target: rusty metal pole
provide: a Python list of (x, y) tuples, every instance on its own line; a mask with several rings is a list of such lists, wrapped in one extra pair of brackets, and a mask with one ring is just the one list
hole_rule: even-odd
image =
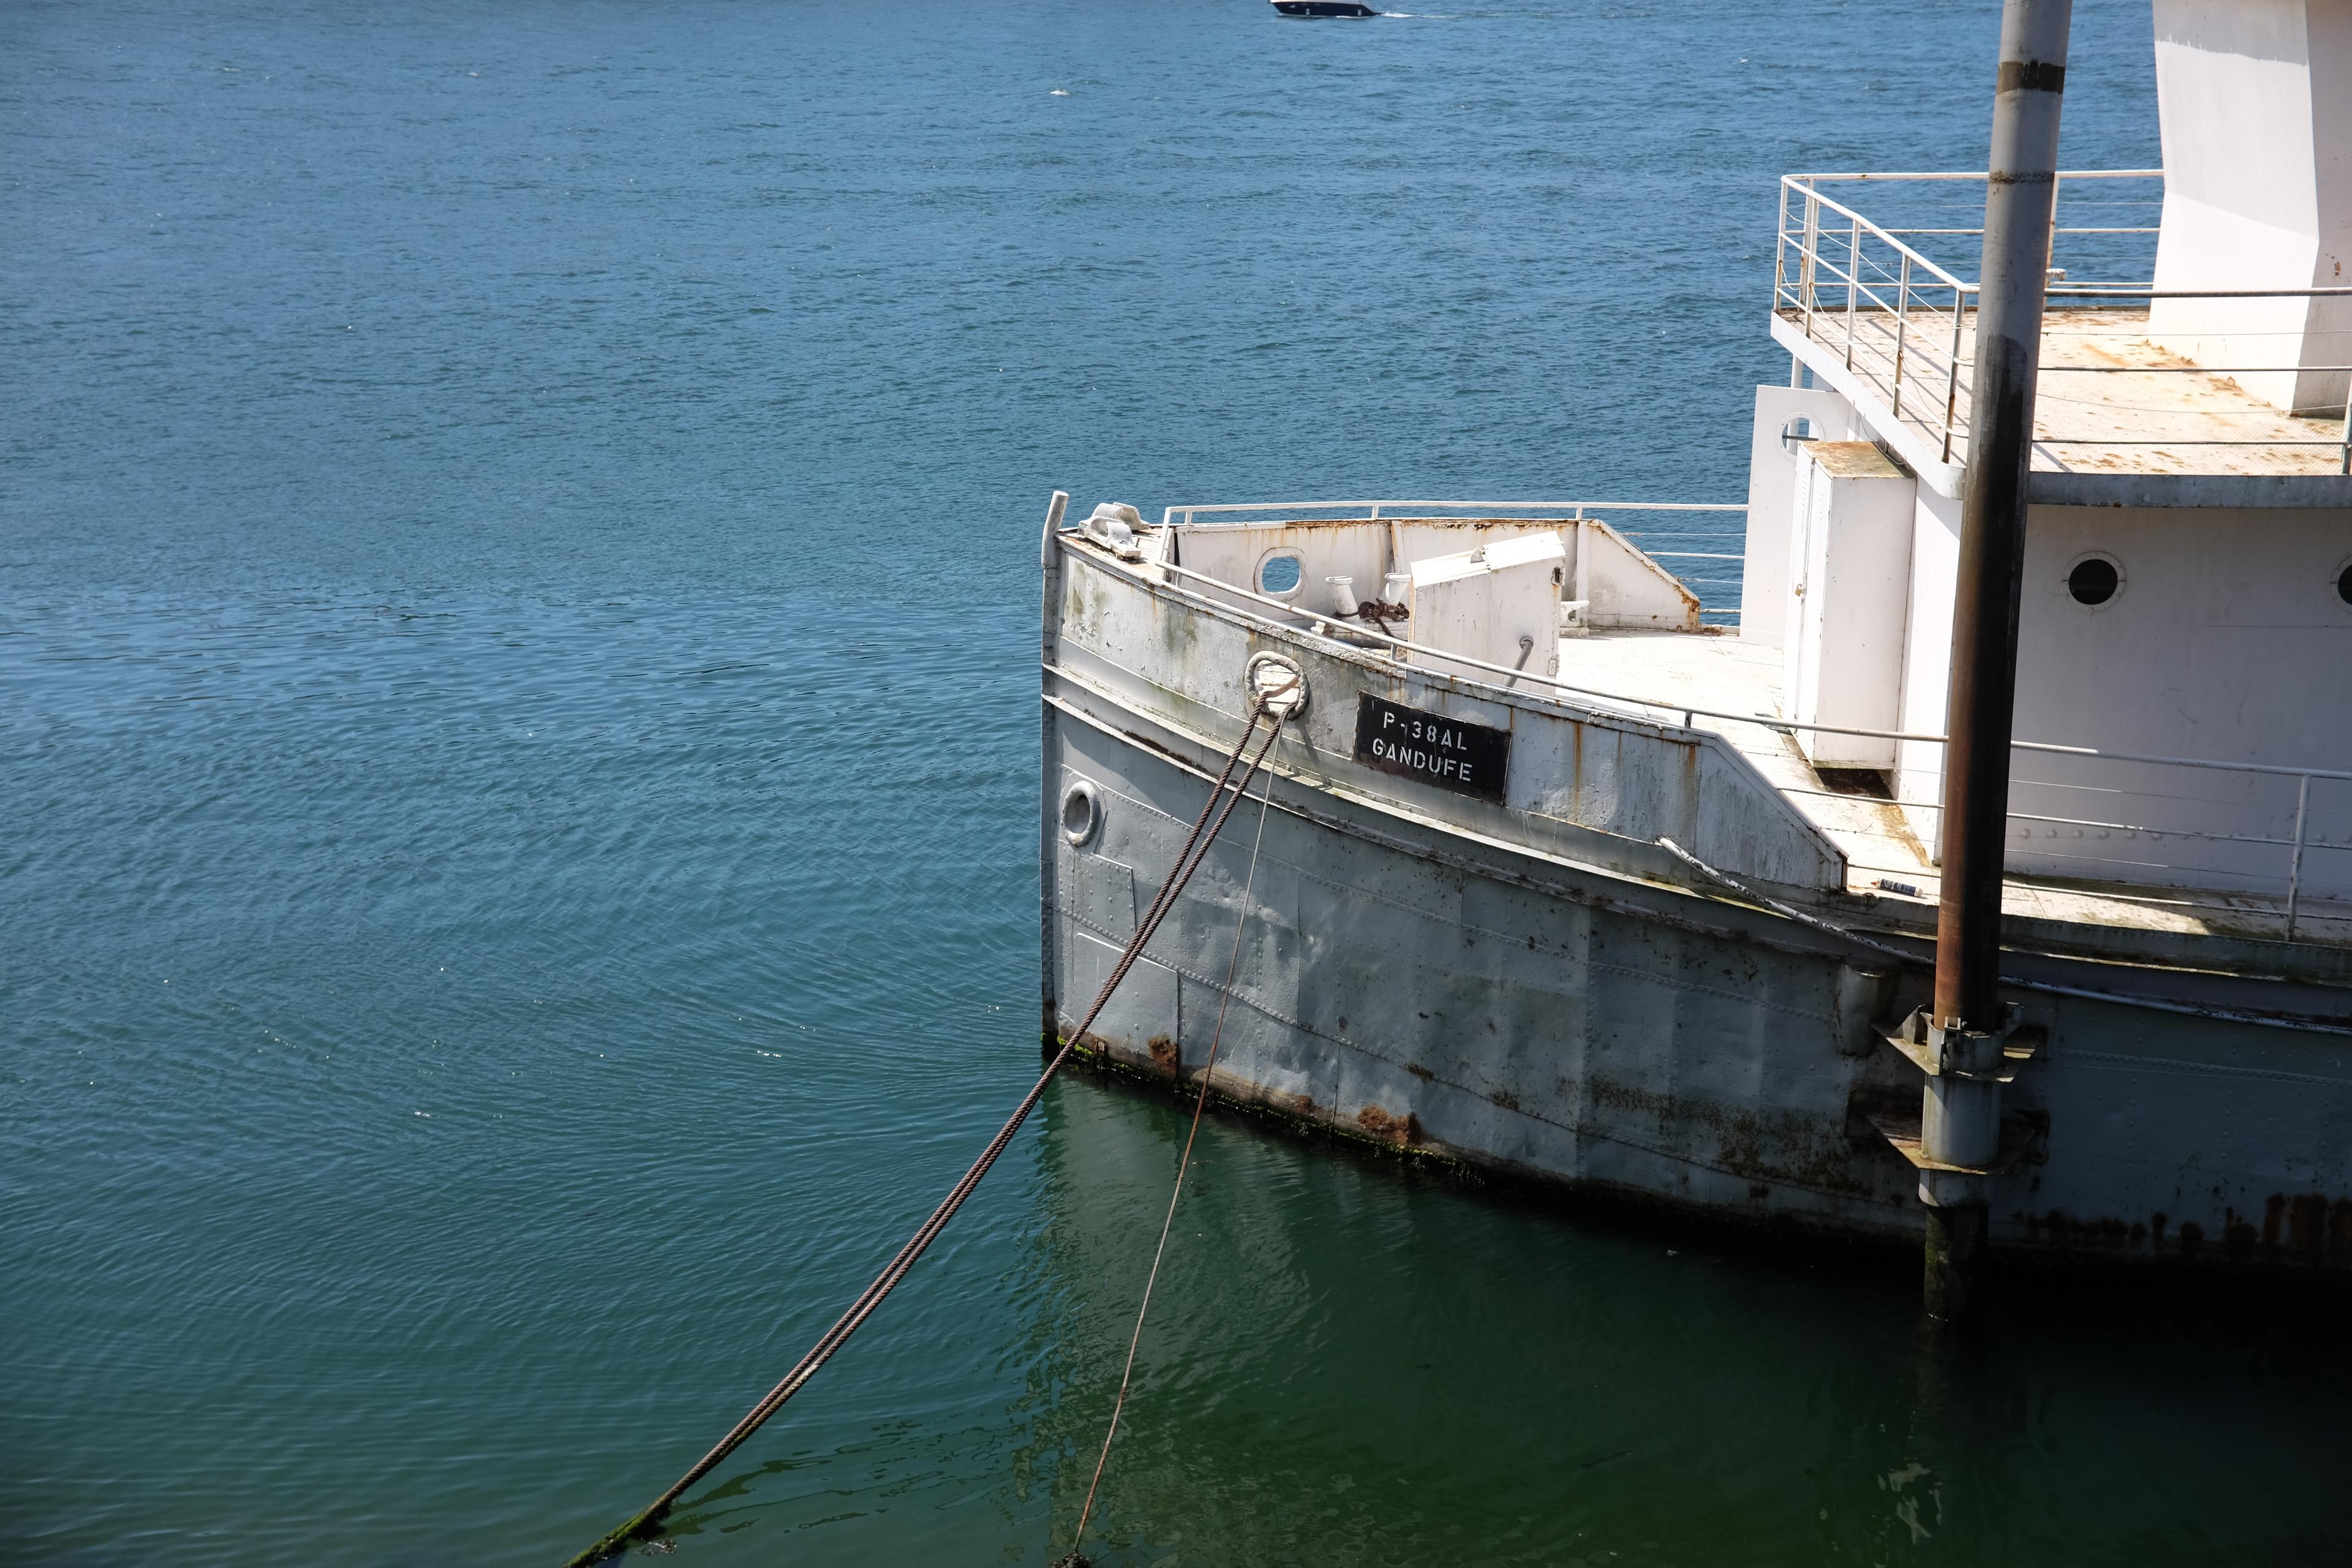
[[(1950, 659), (1937, 953), (1931, 1017), (1947, 1071), (1928, 1079), (1923, 1115), (1923, 1154), (1951, 1166), (1989, 1167), (1998, 1152), (2000, 1044), (2006, 1023), (1998, 994), (2001, 900), (2021, 580), (2038, 360), (2053, 224), (2061, 111), (2072, 0), (2004, 0), (1975, 331), (1971, 409)], [(1985, 1178), (1923, 1169), (1920, 1194), (1927, 1205), (1926, 1307), (1933, 1319), (1963, 1318), (1987, 1220)]]

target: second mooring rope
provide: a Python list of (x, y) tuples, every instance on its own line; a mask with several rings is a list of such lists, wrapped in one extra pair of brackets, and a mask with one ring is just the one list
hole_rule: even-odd
[[(1221, 1043), (1223, 1029), (1237, 970), (1238, 958), (1250, 911), (1256, 868), (1270, 803), (1273, 775), (1268, 773), (1261, 803), (1261, 813), (1242, 896), (1218, 1016), (1202, 1075), (1192, 1121), (1180, 1160), (1174, 1186), (1139, 1305), (1117, 1398), (1068, 1555), (1057, 1563), (1054, 1568), (1090, 1568), (1090, 1563), (1080, 1552), (1130, 1385), (1138, 1349), (1202, 1120)], [(1275, 722), (1277, 732), (1283, 717), (1276, 713)]]
[[(650, 1533), (685, 1491), (730, 1455), (807, 1382), (887, 1296), (957, 1211), (1010, 1142), (1079, 1039), (1083, 1038), (1206, 855), (1263, 763), (1282, 729), (1282, 714), (1270, 705), (1287, 694), (1278, 689), (1261, 698), (1177, 857), (1175, 866), (1087, 1012), (988, 1146), (895, 1258), (794, 1367), (720, 1441), (651, 1505), (570, 1561), (565, 1568), (585, 1568), (617, 1554), (632, 1541)], [(1271, 715), (1274, 723), (1229, 797), (1225, 791), (1261, 720)]]

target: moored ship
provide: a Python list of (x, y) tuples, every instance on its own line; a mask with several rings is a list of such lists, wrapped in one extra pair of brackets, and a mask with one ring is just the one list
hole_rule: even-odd
[(1789, 385), (1757, 388), (1745, 504), (1367, 500), (1167, 506), (1158, 523), (1110, 505), (1045, 536), (1043, 972), (1048, 1037), (1066, 1035), (1110, 973), (1237, 740), (1276, 698), (1266, 822), (1244, 909), (1247, 844), (1217, 845), (1081, 1045), (1133, 1070), (1194, 1082), (1226, 987), (1222, 944), (1243, 931), (1213, 1091), (1354, 1137), (1530, 1179), (1848, 1236), (1916, 1238), (1943, 1208), (1970, 1206), (1994, 1252), (2193, 1268), (2352, 1273), (2352, 165), (2326, 106), (2352, 100), (2352, 31), (2326, 0), (2263, 8), (2167, 2), (2157, 8), (2164, 170), (2058, 173), (2038, 289), (2013, 690), (1998, 885), (2000, 1026), (1960, 1032), (1937, 1009), (1938, 908), (1948, 900), (1956, 603), (1964, 605), (1963, 496), (1990, 458), (1976, 391), (1994, 286), (1949, 252), (1959, 226), (1906, 215), (1987, 195), (1987, 174), (1793, 174), (1781, 179), (1768, 327), (1791, 363)]

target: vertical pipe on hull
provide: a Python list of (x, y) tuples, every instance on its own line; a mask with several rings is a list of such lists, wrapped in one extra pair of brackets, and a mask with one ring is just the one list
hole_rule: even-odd
[[(2004, 1022), (1999, 997), (2000, 909), (2028, 483), (2039, 351), (2053, 223), (2061, 110), (2072, 0), (2004, 0), (1976, 324), (1973, 393), (1950, 659), (1937, 952), (1932, 1017), (1964, 1076), (1930, 1081), (1922, 1151), (1931, 1159), (1978, 1167), (1991, 1161), (1940, 1149), (1939, 1129), (1997, 1127), (1999, 1084), (1991, 1078)], [(1983, 1178), (1924, 1172), (1920, 1194), (1929, 1207), (1925, 1300), (1929, 1316), (1953, 1321), (1966, 1310), (1969, 1281), (1987, 1224)]]
[(1061, 556), (1054, 536), (1060, 527), (1069, 498), (1066, 492), (1055, 490), (1050, 499), (1041, 542), (1041, 643), (1043, 676), (1041, 700), (1041, 823), (1040, 855), (1042, 1046), (1050, 1048), (1057, 1036), (1055, 866), (1055, 837), (1059, 826), (1056, 711), (1049, 699), (1057, 658), (1063, 602)]
[(1971, 1204), (1931, 1205), (1926, 1209), (1927, 1222), (1925, 1237), (1925, 1299), (1929, 1318), (1939, 1324), (1954, 1324), (1965, 1321), (1972, 1312), (1975, 1274), (1987, 1227), (1988, 1209), (1982, 1202)]

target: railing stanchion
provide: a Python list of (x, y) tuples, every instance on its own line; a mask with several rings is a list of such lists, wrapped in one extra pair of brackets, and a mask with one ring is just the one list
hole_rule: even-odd
[(1899, 421), (1902, 410), (1902, 387), (1907, 336), (1907, 310), (1911, 260), (1907, 248), (1901, 257), (1896, 318), (1896, 345), (1895, 356), (1892, 415)]
[(1859, 246), (1861, 223), (1858, 215), (1850, 223), (1850, 247), (1848, 282), (1844, 328), (1845, 331), (1844, 365), (1850, 371), (1853, 366), (1856, 310), (1860, 288), (1859, 282), (1860, 273)]
[(2347, 379), (2347, 392), (2341, 440), (2342, 458), (2340, 472), (2352, 476), (2352, 379)]
[(1808, 185), (1806, 195), (1806, 220), (1801, 257), (1801, 289), (1802, 299), (1804, 336), (1810, 340), (1812, 335), (1812, 318), (1815, 311), (1817, 286), (1816, 262), (1820, 228), (1820, 199), (1817, 192)]
[(1788, 237), (1788, 205), (1789, 181), (1784, 175), (1779, 185), (1779, 212), (1776, 226), (1775, 270), (1773, 298), (1773, 310), (1777, 313), (1787, 296), (1786, 243)]
[(2287, 904), (2286, 938), (2290, 942), (2295, 939), (2299, 905), (2300, 871), (2304, 855), (2311, 774), (2305, 773), (2300, 777), (2295, 827), (2291, 862)]
[(1942, 461), (1951, 462), (1952, 434), (1956, 415), (1957, 388), (1962, 333), (1964, 294), (1962, 287), (1956, 284), (1953, 288), (1953, 326), (1947, 397), (1942, 433)]

